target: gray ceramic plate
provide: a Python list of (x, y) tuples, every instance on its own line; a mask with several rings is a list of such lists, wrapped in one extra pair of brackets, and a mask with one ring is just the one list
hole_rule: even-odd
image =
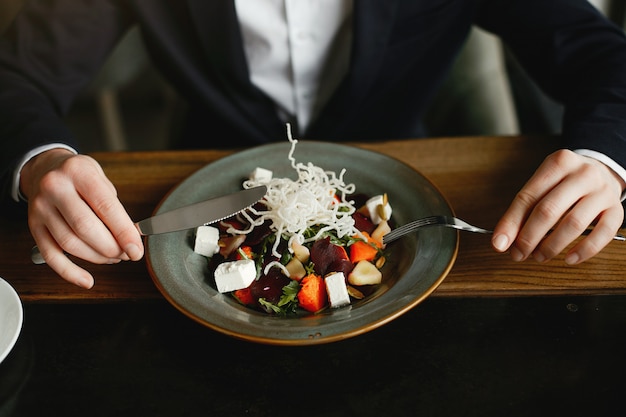
[[(358, 335), (387, 323), (418, 304), (437, 288), (452, 267), (458, 250), (458, 232), (445, 228), (428, 228), (390, 244), (387, 249), (387, 262), (383, 268), (384, 282), (372, 295), (349, 306), (337, 309), (328, 309), (316, 315), (288, 317), (277, 317), (254, 311), (239, 304), (229, 295), (218, 293), (208, 271), (206, 258), (193, 253), (194, 230), (151, 236), (147, 238), (147, 262), (153, 280), (166, 299), (187, 316), (215, 330), (234, 337), (255, 342), (280, 345), (305, 345), (331, 342)], [(356, 184), (356, 192), (371, 195), (387, 193), (393, 209), (392, 217), (396, 224), (403, 224), (419, 217), (435, 214), (449, 215), (453, 214), (449, 205), (432, 183), (413, 169), (396, 160), (381, 154), (345, 145), (301, 140), (297, 144), (294, 156), (297, 162), (312, 163), (327, 170), (338, 172), (345, 167), (344, 182)], [(257, 147), (231, 155), (208, 165), (196, 172), (171, 191), (159, 205), (158, 213), (220, 195), (240, 190), (242, 182), (255, 167), (262, 167), (273, 171), (275, 177), (297, 178), (287, 158), (291, 146), (289, 141)]]
[(23, 319), (23, 311), (21, 302), (18, 295), (10, 284), (0, 277), (0, 363), (3, 361), (13, 348), (21, 331)]

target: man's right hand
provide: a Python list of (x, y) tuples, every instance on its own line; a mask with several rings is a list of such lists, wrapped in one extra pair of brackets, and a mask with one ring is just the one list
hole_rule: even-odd
[(30, 230), (46, 263), (65, 280), (84, 288), (91, 288), (94, 284), (94, 279), (91, 274), (71, 261), (65, 254), (65, 252), (95, 264), (108, 264), (117, 263), (123, 260), (141, 260), (144, 252), (142, 239), (133, 222), (117, 197), (116, 189), (106, 176), (99, 164), (91, 157), (84, 155), (76, 155), (64, 149), (52, 149), (41, 154), (30, 160), (21, 171), (20, 186), (21, 192), (28, 200), (28, 221)]

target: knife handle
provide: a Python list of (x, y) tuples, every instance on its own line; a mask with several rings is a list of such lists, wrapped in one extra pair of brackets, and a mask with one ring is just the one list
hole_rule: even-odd
[(46, 262), (41, 254), (37, 245), (35, 245), (31, 250), (31, 260), (33, 264), (45, 264)]

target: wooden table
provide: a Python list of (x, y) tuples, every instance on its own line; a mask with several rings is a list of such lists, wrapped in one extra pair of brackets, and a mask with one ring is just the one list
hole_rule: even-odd
[[(545, 156), (558, 146), (555, 137), (461, 137), (364, 143), (354, 145), (389, 155), (412, 166), (432, 181), (446, 198), (458, 216), (486, 228), (493, 227), (514, 196)], [(434, 293), (433, 297), (514, 296), (541, 295), (593, 295), (626, 293), (626, 244), (617, 241), (610, 244), (597, 256), (580, 266), (567, 266), (561, 257), (546, 264), (539, 264), (531, 260), (521, 263), (512, 262), (508, 255), (499, 254), (492, 250), (488, 236), (461, 233), (458, 257), (448, 276)], [(13, 285), (25, 302), (93, 302), (153, 299), (162, 297), (153, 284), (144, 261), (110, 265), (87, 265), (96, 278), (96, 285), (90, 290), (79, 289), (61, 280), (47, 265), (31, 265), (29, 254), (34, 242), (29, 234), (24, 216), (3, 216), (0, 220), (0, 274)], [(199, 168), (231, 153), (223, 150), (193, 151), (103, 152), (93, 154), (117, 188), (121, 199), (133, 219), (148, 217), (169, 190)]]

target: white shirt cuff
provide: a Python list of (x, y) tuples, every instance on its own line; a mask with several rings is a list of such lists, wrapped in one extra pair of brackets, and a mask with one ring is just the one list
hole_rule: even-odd
[(16, 201), (26, 201), (26, 198), (21, 194), (19, 185), (20, 183), (21, 171), (24, 166), (34, 157), (48, 150), (61, 148), (62, 149), (66, 149), (76, 154), (78, 153), (75, 149), (67, 145), (59, 143), (54, 143), (46, 145), (35, 148), (29, 152), (21, 159), (17, 165), (13, 175), (12, 189), (11, 192), (12, 198)]
[[(585, 149), (577, 149), (573, 151), (578, 154), (592, 158), (597, 160), (605, 164), (626, 182), (626, 169), (604, 154), (596, 151)], [(626, 189), (622, 194), (621, 201), (626, 200)]]

